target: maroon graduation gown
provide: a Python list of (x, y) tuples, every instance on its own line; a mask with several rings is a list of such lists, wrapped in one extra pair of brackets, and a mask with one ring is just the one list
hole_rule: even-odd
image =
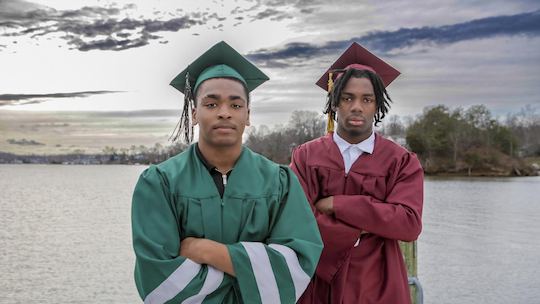
[[(348, 174), (345, 175), (343, 157), (330, 134), (299, 146), (293, 153), (290, 166), (297, 175), (311, 204), (325, 197), (334, 196), (334, 215), (324, 215), (313, 207), (324, 244), (324, 248), (315, 275), (307, 289), (298, 303), (411, 303), (407, 279), (407, 273), (398, 241), (411, 241), (416, 240), (421, 231), (421, 218), (423, 202), (423, 171), (416, 155), (376, 133), (374, 154), (363, 153), (352, 166)], [(355, 246), (360, 235), (360, 243)]]

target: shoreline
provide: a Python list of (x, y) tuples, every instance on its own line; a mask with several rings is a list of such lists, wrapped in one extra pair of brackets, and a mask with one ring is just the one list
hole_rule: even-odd
[[(540, 176), (540, 170), (535, 172), (534, 171), (519, 175), (506, 172), (493, 172), (483, 171), (471, 172), (471, 174), (463, 173), (449, 172), (445, 172), (429, 173), (424, 171), (424, 175), (427, 177), (431, 177), (452, 178), (456, 177), (479, 178), (494, 178), (525, 177)], [(154, 163), (125, 163), (121, 162), (113, 163), (115, 162), (105, 163), (37, 163), (24, 163), (20, 162), (10, 163), (1, 163), (0, 161), (0, 166), (5, 165), (23, 166), (26, 165), (38, 165), (61, 166), (109, 166), (113, 165), (126, 166), (149, 166)]]
[(478, 178), (505, 178), (514, 177), (518, 178), (525, 177), (529, 177), (540, 176), (540, 172), (536, 172), (535, 174), (525, 175), (500, 174), (478, 173), (469, 175), (467, 174), (462, 174), (450, 173), (444, 172), (446, 173), (434, 173), (436, 174), (430, 173), (431, 174), (425, 173), (426, 178), (427, 177), (435, 177), (448, 178), (457, 177)]

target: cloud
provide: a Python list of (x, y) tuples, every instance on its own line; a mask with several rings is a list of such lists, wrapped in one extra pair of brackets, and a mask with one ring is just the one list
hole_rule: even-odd
[(13, 139), (9, 139), (6, 141), (10, 144), (14, 145), (29, 146), (38, 146), (45, 145), (45, 144), (38, 142), (34, 140), (29, 140), (22, 138), (24, 139), (19, 140)]
[(526, 35), (536, 35), (540, 34), (540, 10), (537, 11), (508, 16), (498, 16), (485, 18), (457, 24), (438, 27), (427, 27), (408, 29), (402, 29), (392, 32), (373, 32), (358, 39), (363, 39), (375, 49), (386, 52), (413, 46), (419, 44), (448, 44), (468, 40), (488, 38), (499, 36)]
[(34, 3), (21, 0), (2, 0), (0, 3), (0, 20), (5, 20), (13, 18), (18, 18), (20, 15), (30, 11), (36, 10), (44, 8), (44, 6)]
[(289, 43), (279, 49), (261, 49), (248, 55), (248, 58), (262, 65), (270, 67), (279, 67), (306, 64), (305, 60), (320, 56), (338, 53), (342, 51), (354, 41), (359, 42), (371, 50), (388, 55), (394, 55), (414, 48), (419, 49), (427, 47), (454, 43), (463, 41), (504, 36), (525, 35), (536, 36), (540, 34), (540, 10), (508, 16), (498, 16), (479, 19), (457, 24), (434, 27), (404, 28), (393, 31), (376, 31), (368, 33), (362, 36), (340, 41), (331, 41), (321, 45), (309, 43)]
[(273, 21), (280, 21), (286, 19), (290, 19), (294, 17), (291, 14), (271, 8), (267, 8), (266, 10), (260, 12), (253, 16), (251, 20), (253, 21), (257, 20), (266, 19), (268, 18)]
[[(208, 29), (223, 31), (225, 27), (224, 22), (230, 17), (236, 22), (231, 26), (235, 27), (245, 22), (251, 22), (263, 20), (278, 22), (288, 19), (295, 19), (298, 14), (310, 14), (320, 8), (321, 0), (309, 1), (305, 0), (289, 1), (280, 0), (266, 1), (254, 1), (253, 5), (243, 6), (237, 6), (226, 15), (213, 9), (185, 12), (178, 8), (175, 12), (155, 10), (152, 16), (133, 18), (138, 12), (134, 4), (121, 5), (114, 3), (108, 6), (87, 6), (74, 10), (60, 10), (30, 2), (14, 0), (0, 0), (0, 38), (6, 39), (24, 37), (36, 39), (46, 36), (64, 40), (71, 48), (81, 51), (105, 50), (118, 51), (146, 46), (156, 39), (161, 43), (166, 43), (159, 34), (165, 32), (176, 32), (189, 29), (196, 26), (208, 25)], [(0, 51), (9, 50), (9, 43), (0, 40)]]
[(314, 8), (304, 8), (300, 9), (300, 12), (304, 14), (311, 14), (315, 12), (317, 10)]
[(1, 0), (0, 5), (0, 30), (0, 37), (16, 37), (29, 36), (34, 39), (45, 35), (57, 34), (70, 45), (74, 48), (81, 51), (100, 50), (110, 50), (117, 51), (144, 46), (150, 43), (150, 41), (163, 38), (155, 34), (159, 32), (173, 32), (214, 21), (220, 22), (226, 20), (226, 17), (221, 17), (217, 13), (197, 12), (180, 16), (166, 20), (122, 17), (120, 14), (124, 11), (136, 9), (134, 5), (127, 5), (120, 9), (116, 7), (91, 7), (87, 6), (77, 10), (57, 10), (53, 8), (35, 5), (28, 2), (21, 2), (10, 0)]
[(68, 44), (76, 46), (74, 47), (80, 51), (101, 50), (111, 50), (118, 51), (132, 48), (139, 47), (149, 44), (149, 40), (158, 39), (162, 37), (144, 32), (138, 37), (128, 37), (130, 34), (120, 35), (114, 38), (110, 36), (106, 38), (87, 41), (76, 36), (71, 36)]
[[(303, 14), (311, 14), (320, 9), (320, 5), (326, 3), (321, 0), (298, 0), (294, 1), (286, 0), (275, 0), (265, 1), (258, 0), (253, 6), (245, 8), (238, 6), (230, 11), (230, 15), (235, 15), (242, 14), (246, 16), (240, 16), (233, 18), (236, 20), (242, 20), (247, 17), (252, 22), (267, 19), (274, 21), (281, 21), (287, 19), (292, 19), (296, 17), (294, 11), (297, 11)], [(247, 16), (248, 12), (252, 15)]]
[(153, 109), (151, 110), (147, 110), (125, 111), (110, 111), (88, 112), (84, 113), (89, 117), (114, 117), (118, 118), (122, 117), (133, 118), (149, 118), (166, 117), (170, 117), (177, 118), (181, 113), (180, 109), (171, 110), (167, 109)]
[[(77, 19), (90, 18), (105, 18), (108, 16), (117, 15), (121, 12), (118, 8), (88, 7), (84, 7), (78, 10), (67, 10), (59, 11), (49, 7), (41, 6), (27, 2), (20, 2), (26, 4), (22, 7), (18, 1), (6, 1), (7, 4), (0, 3), (0, 26), (15, 28), (19, 27), (24, 28), (23, 32), (33, 32), (41, 27), (37, 26), (41, 23), (52, 22), (56, 22), (61, 25), (64, 20), (66, 25)], [(55, 24), (49, 27), (54, 28)], [(12, 34), (17, 36), (17, 33)]]
[(329, 2), (322, 0), (298, 0), (294, 1), (286, 0), (272, 0), (268, 1), (266, 0), (262, 2), (265, 6), (272, 7), (280, 7), (291, 6), (296, 8), (300, 10), (309, 10), (311, 11), (315, 9), (313, 8), (323, 4), (327, 4)]
[(0, 106), (12, 106), (28, 104), (32, 104), (41, 103), (46, 101), (50, 99), (87, 97), (95, 95), (107, 94), (114, 93), (122, 93), (119, 91), (84, 91), (82, 92), (61, 93), (41, 94), (0, 94)]
[[(270, 19), (272, 21), (281, 21), (285, 19), (291, 19), (295, 17), (294, 13), (292, 13), (292, 10), (296, 10), (303, 14), (311, 14), (320, 9), (322, 4), (325, 4), (325, 1), (319, 0), (298, 0), (294, 1), (286, 0), (272, 0), (268, 1), (257, 1), (258, 4), (248, 9), (241, 11), (237, 8), (230, 13), (257, 11), (261, 7), (266, 8), (262, 11), (258, 11), (256, 15), (251, 16), (251, 21), (266, 19)], [(284, 7), (287, 11), (283, 11)]]

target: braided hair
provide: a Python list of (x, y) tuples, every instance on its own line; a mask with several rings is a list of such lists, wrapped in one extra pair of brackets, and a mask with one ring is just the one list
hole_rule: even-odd
[(378, 75), (368, 70), (360, 70), (351, 68), (345, 70), (341, 69), (332, 71), (333, 75), (341, 73), (341, 77), (337, 79), (332, 89), (328, 94), (324, 112), (326, 114), (330, 113), (332, 119), (336, 121), (336, 114), (334, 110), (339, 106), (340, 98), (344, 88), (351, 77), (358, 78), (368, 78), (373, 86), (376, 102), (376, 113), (374, 117), (375, 121), (375, 127), (385, 117), (389, 110), (391, 99), (387, 92), (381, 79)]

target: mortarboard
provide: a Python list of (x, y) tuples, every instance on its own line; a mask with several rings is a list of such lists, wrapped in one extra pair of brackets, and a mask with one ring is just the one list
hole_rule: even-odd
[(329, 78), (329, 73), (335, 70), (339, 70), (352, 68), (369, 70), (376, 73), (382, 80), (386, 88), (387, 86), (400, 75), (400, 72), (355, 42), (331, 65), (331, 66), (320, 78), (316, 83), (320, 87), (325, 90), (328, 89), (327, 85)]
[(186, 79), (189, 79), (189, 87), (193, 86), (193, 94), (203, 81), (213, 78), (218, 78), (223, 77), (230, 78), (234, 78), (242, 82), (250, 92), (261, 84), (270, 79), (265, 74), (225, 42), (221, 41), (213, 46), (194, 61), (171, 81), (170, 85), (185, 94), (186, 84)]
[[(334, 78), (339, 78), (343, 71), (352, 68), (362, 70), (368, 70), (375, 73), (381, 78), (384, 85), (386, 87), (401, 74), (401, 73), (354, 41), (351, 46), (340, 56), (320, 78), (316, 83), (321, 88), (330, 93), (333, 87)], [(332, 133), (333, 129), (333, 114), (329, 112), (327, 131)]]

